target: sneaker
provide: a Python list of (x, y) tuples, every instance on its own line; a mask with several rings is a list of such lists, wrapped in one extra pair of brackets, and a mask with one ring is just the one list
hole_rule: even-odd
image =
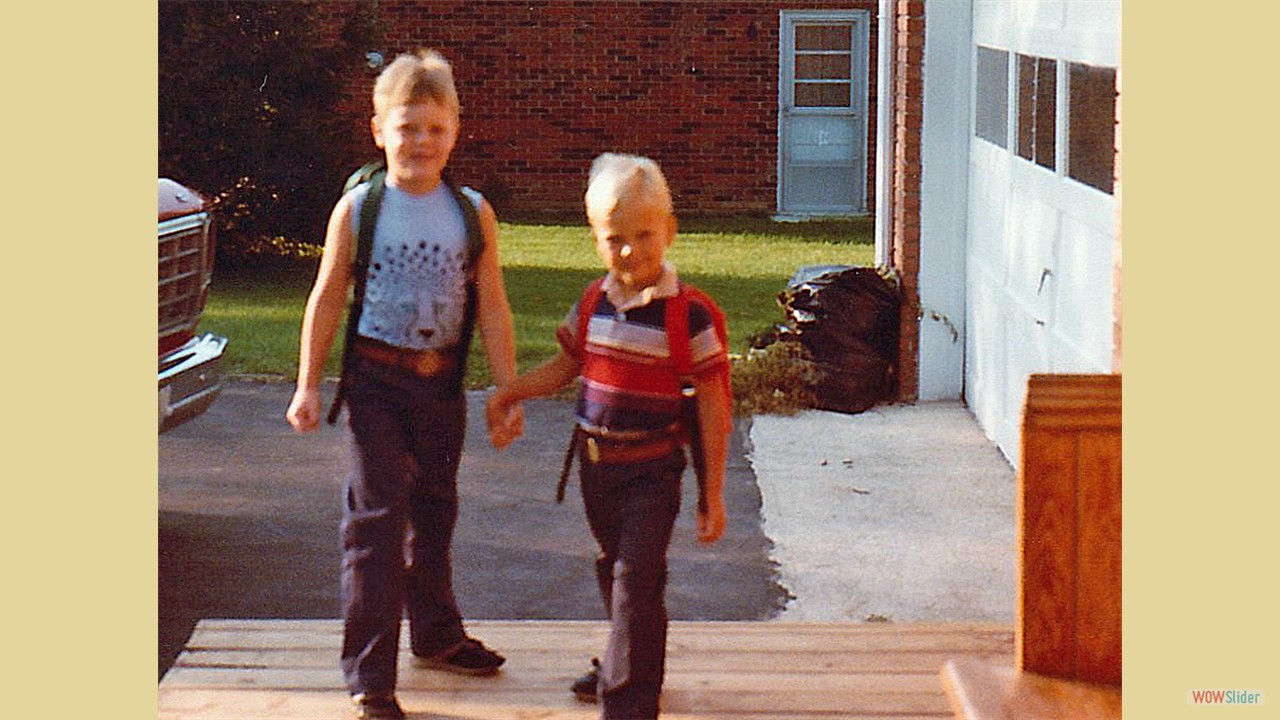
[(570, 688), (579, 702), (594, 703), (598, 702), (598, 687), (600, 676), (601, 665), (598, 658), (592, 657), (591, 662), (591, 668), (586, 673), (571, 684)]
[(400, 720), (406, 717), (394, 694), (386, 693), (360, 693), (351, 696), (351, 700), (355, 707), (355, 719), (360, 720)]
[(431, 656), (414, 655), (411, 662), (415, 667), (445, 671), (465, 675), (479, 676), (494, 674), (505, 661), (503, 656), (487, 648), (480, 642), (472, 638), (465, 638), (462, 642), (442, 653)]

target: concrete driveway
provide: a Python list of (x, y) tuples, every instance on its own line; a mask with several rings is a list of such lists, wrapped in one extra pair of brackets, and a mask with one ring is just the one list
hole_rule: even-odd
[[(1014, 621), (1016, 545), (1014, 471), (959, 401), (876, 407), (854, 415), (820, 411), (741, 422), (733, 435), (726, 487), (729, 528), (720, 543), (706, 547), (695, 542), (692, 473), (686, 473), (685, 499), (670, 553), (669, 609), (674, 620), (916, 621)], [(316, 435), (297, 436), (282, 418), (293, 386), (232, 380), (208, 414), (159, 438), (160, 674), (172, 663), (198, 618), (337, 618), (338, 526), (341, 484), (348, 467), (345, 429), (326, 426)], [(603, 619), (591, 568), (596, 548), (585, 525), (575, 481), (563, 506), (553, 501), (570, 425), (571, 403), (553, 398), (526, 403), (526, 436), (500, 454), (489, 446), (482, 426), (483, 393), (470, 394), (469, 432), (460, 473), (461, 513), (455, 543), (456, 589), (464, 616), (477, 619)]]
[[(199, 618), (332, 618), (338, 616), (339, 521), (342, 480), (348, 469), (346, 430), (340, 424), (306, 436), (295, 434), (282, 417), (293, 389), (291, 384), (231, 380), (207, 414), (159, 438), (159, 675), (164, 674)], [(455, 543), (455, 586), (464, 616), (477, 619), (603, 619), (593, 573), (595, 546), (583, 517), (575, 473), (564, 505), (553, 501), (571, 423), (571, 403), (550, 398), (526, 403), (526, 436), (501, 453), (494, 451), (483, 433), (483, 393), (470, 394), (469, 431), (460, 472), (461, 509)], [(768, 619), (779, 612), (785, 599), (761, 524), (761, 498), (742, 445), (749, 428), (745, 424), (734, 436), (725, 491), (730, 523), (724, 539), (712, 546), (697, 544), (694, 523), (694, 482), (686, 472), (685, 501), (670, 552), (669, 609), (673, 619), (710, 620)]]

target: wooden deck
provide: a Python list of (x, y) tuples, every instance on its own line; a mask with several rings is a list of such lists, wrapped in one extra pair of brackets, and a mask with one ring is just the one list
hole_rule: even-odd
[[(995, 624), (827, 624), (758, 622), (672, 622), (661, 716), (667, 720), (776, 720), (892, 718), (898, 720), (953, 717), (938, 674), (948, 659), (971, 658), (1013, 664), (1013, 628)], [(336, 620), (207, 620), (199, 622), (185, 649), (159, 685), (160, 720), (334, 720), (352, 717), (337, 665), (341, 629)], [(604, 647), (606, 624), (598, 621), (472, 621), (468, 630), (509, 658), (501, 674), (488, 678), (471, 678), (412, 668), (403, 649), (398, 693), (410, 718), (450, 720), (592, 720), (599, 714), (596, 706), (577, 703), (566, 687)]]

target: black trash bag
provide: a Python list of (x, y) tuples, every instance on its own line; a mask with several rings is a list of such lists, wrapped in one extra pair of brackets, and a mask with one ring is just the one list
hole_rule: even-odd
[(777, 296), (786, 313), (787, 325), (779, 330), (779, 339), (799, 341), (814, 360), (818, 371), (814, 391), (820, 408), (841, 412), (857, 413), (896, 396), (899, 314), (899, 295), (896, 285), (872, 267), (828, 266), (801, 267), (791, 279), (786, 290)]

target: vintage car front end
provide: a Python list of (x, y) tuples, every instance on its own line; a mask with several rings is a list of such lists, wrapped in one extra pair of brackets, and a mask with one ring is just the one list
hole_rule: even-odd
[(163, 433), (203, 413), (221, 392), (220, 362), (228, 339), (209, 333), (196, 336), (212, 279), (214, 250), (214, 226), (207, 202), (197, 193), (172, 180), (161, 178), (158, 183), (158, 240), (159, 246), (158, 325), (158, 392), (159, 432)]

